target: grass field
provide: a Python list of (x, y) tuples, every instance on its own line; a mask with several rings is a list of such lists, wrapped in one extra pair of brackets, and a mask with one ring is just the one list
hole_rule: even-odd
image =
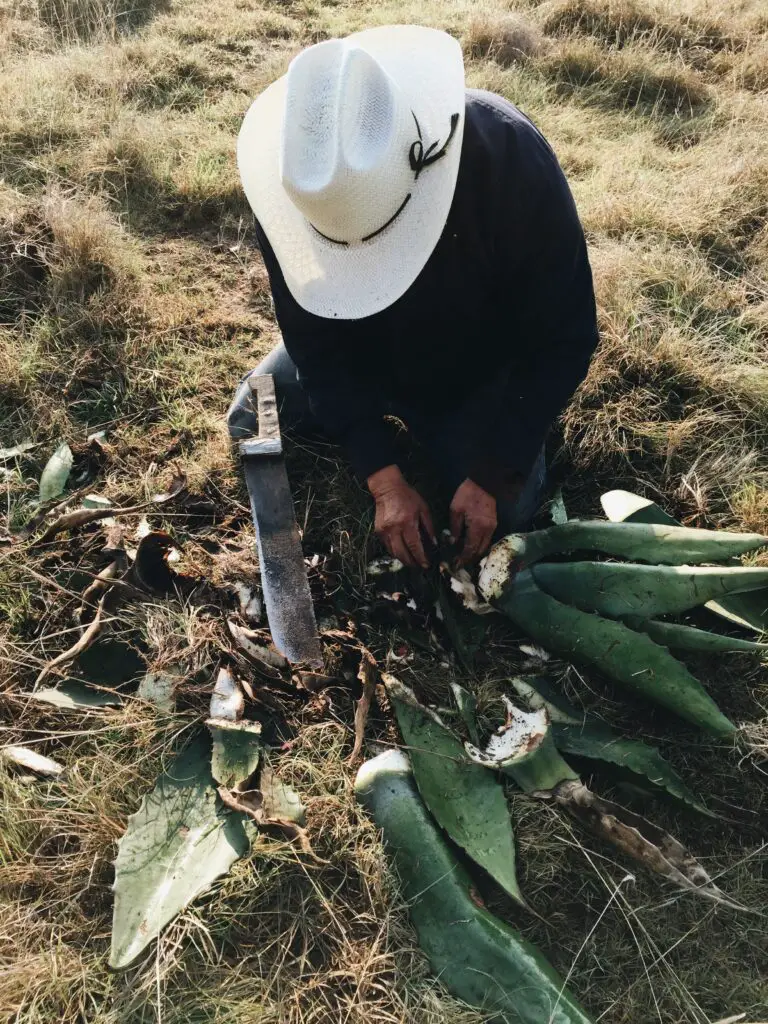
[[(252, 98), (307, 44), (377, 23), (418, 22), (447, 29), (464, 43), (469, 84), (496, 90), (515, 101), (548, 136), (568, 176), (588, 234), (603, 340), (590, 375), (553, 438), (552, 453), (570, 513), (597, 515), (601, 491), (622, 486), (644, 492), (688, 524), (768, 530), (768, 13), (761, 1), (550, 0), (544, 3), (454, 0), (132, 0), (4, 0), (0, 22), (0, 445), (33, 441), (38, 446), (4, 463), (0, 579), (3, 741), (24, 741), (68, 766), (66, 782), (34, 782), (0, 770), (0, 1017), (16, 1024), (480, 1024), (482, 1017), (452, 1000), (428, 975), (374, 830), (351, 796), (351, 703), (283, 703), (293, 745), (278, 769), (306, 797), (311, 838), (326, 867), (301, 860), (286, 843), (265, 835), (224, 881), (184, 913), (136, 968), (118, 976), (107, 969), (115, 843), (166, 756), (202, 719), (216, 667), (229, 650), (223, 614), (226, 584), (256, 578), (246, 496), (225, 435), (222, 417), (234, 384), (277, 340), (268, 289), (234, 164), (235, 133)], [(542, 947), (602, 1024), (768, 1022), (768, 944), (764, 919), (709, 905), (637, 871), (548, 809), (512, 794), (523, 888), (540, 919), (487, 894), (492, 904)], [(108, 631), (69, 674), (130, 685), (147, 669), (174, 669), (183, 676), (178, 714), (169, 718), (130, 696), (121, 709), (78, 717), (33, 705), (26, 697), (41, 666), (74, 641), (80, 595), (98, 569), (103, 533), (97, 525), (35, 547), (6, 540), (33, 517), (41, 467), (63, 438), (75, 451), (74, 483), (128, 506), (166, 488), (176, 465), (188, 475), (188, 497), (150, 515), (150, 525), (170, 530), (183, 547), (182, 567), (210, 580), (216, 593), (125, 601), (112, 613)], [(768, 674), (755, 660), (733, 656), (696, 665), (726, 713), (749, 726), (736, 746), (710, 742), (642, 704), (623, 701), (600, 679), (554, 664), (569, 694), (634, 733), (652, 737), (723, 820), (712, 822), (652, 802), (647, 814), (686, 842), (731, 896), (767, 912)], [(373, 545), (369, 500), (327, 448), (297, 448), (289, 462), (308, 554), (317, 553), (338, 607), (355, 614), (372, 600), (363, 569)], [(398, 622), (380, 620), (363, 631), (377, 658), (432, 700), (445, 702), (449, 680), (467, 676), (451, 659), (425, 651), (400, 664)], [(507, 632), (493, 624), (478, 656), (475, 685), (484, 710), (525, 658)], [(370, 732), (387, 732), (387, 711), (380, 706)]]

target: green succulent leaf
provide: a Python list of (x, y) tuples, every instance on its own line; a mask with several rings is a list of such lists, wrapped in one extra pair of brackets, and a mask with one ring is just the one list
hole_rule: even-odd
[(437, 822), (471, 859), (487, 871), (510, 896), (525, 905), (516, 877), (514, 840), (509, 811), (501, 783), (486, 769), (470, 761), (460, 740), (446, 727), (438, 716), (419, 703), (412, 691), (391, 676), (384, 675), (383, 679), (394, 708), (421, 796)]
[(678, 614), (717, 598), (733, 593), (764, 588), (768, 583), (768, 569), (737, 567), (636, 565), (629, 563), (580, 561), (564, 563), (539, 563), (530, 570), (537, 585), (550, 596), (584, 611), (595, 612), (614, 618), (633, 616), (648, 618), (670, 614)]
[(262, 753), (261, 726), (257, 723), (245, 721), (233, 722), (221, 719), (209, 719), (207, 723), (213, 742), (211, 760), (211, 772), (216, 782), (228, 789), (239, 788), (253, 776), (259, 765)]
[(667, 647), (691, 651), (706, 651), (729, 653), (750, 653), (757, 654), (768, 652), (768, 644), (722, 635), (680, 623), (649, 620), (644, 620), (631, 624), (647, 633), (654, 641)]
[(558, 601), (539, 588), (530, 572), (519, 572), (496, 606), (539, 644), (563, 657), (592, 664), (616, 682), (673, 711), (688, 721), (716, 735), (727, 736), (735, 732), (735, 726), (723, 715), (695, 677), (663, 647), (655, 643), (645, 634), (636, 632), (620, 622), (587, 613)]
[(662, 524), (574, 520), (542, 530), (524, 534), (512, 534), (499, 541), (488, 555), (478, 582), (479, 590), (486, 600), (497, 598), (517, 572), (553, 555), (565, 555), (577, 552), (597, 552), (617, 558), (654, 564), (691, 565), (724, 560), (768, 544), (768, 538), (758, 534), (742, 534), (683, 528), (668, 516)]
[(472, 744), (479, 745), (479, 734), (477, 722), (477, 701), (476, 696), (457, 683), (453, 682), (451, 688), (459, 713)]
[(122, 702), (121, 697), (113, 691), (93, 688), (74, 680), (61, 682), (56, 688), (41, 688), (30, 695), (34, 700), (53, 705), (64, 710), (74, 710), (85, 711), (110, 707), (120, 706)]
[(596, 724), (585, 722), (579, 725), (563, 723), (552, 723), (552, 733), (555, 744), (560, 751), (570, 755), (617, 766), (643, 778), (656, 789), (662, 790), (675, 799), (708, 816), (714, 816), (699, 800), (676, 771), (656, 748), (640, 741), (621, 737), (609, 728)]
[[(740, 593), (718, 600), (709, 601), (706, 606), (712, 612), (729, 621), (741, 626), (761, 633), (768, 630), (768, 588), (747, 593)], [(653, 502), (627, 491), (615, 490), (602, 495), (601, 502), (608, 519), (616, 523), (651, 523), (679, 525), (676, 520)], [(738, 559), (732, 559), (731, 564), (739, 565)]]
[(115, 866), (114, 905), (110, 966), (115, 969), (127, 968), (172, 919), (206, 890), (240, 858), (247, 853), (250, 843), (242, 816), (221, 810), (210, 768), (210, 743), (203, 733), (190, 743), (169, 769), (158, 778), (155, 788), (145, 797), (136, 813), (129, 818), (127, 829), (120, 842)]
[(73, 463), (73, 453), (65, 441), (56, 450), (50, 458), (43, 470), (39, 484), (39, 501), (43, 503), (60, 496), (64, 491)]

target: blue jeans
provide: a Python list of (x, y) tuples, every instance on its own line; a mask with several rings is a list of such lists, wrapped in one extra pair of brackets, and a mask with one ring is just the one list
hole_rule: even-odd
[[(257, 374), (271, 374), (274, 378), (282, 428), (307, 437), (322, 437), (322, 429), (311, 413), (306, 395), (299, 383), (296, 367), (281, 342), (265, 358), (252, 373)], [(546, 486), (546, 470), (545, 451), (543, 445), (527, 479), (511, 489), (509, 495), (497, 492), (497, 512), (499, 523), (498, 535), (528, 529), (535, 514), (542, 502)], [(257, 432), (258, 426), (248, 381), (248, 374), (241, 382), (227, 413), (227, 422), (230, 435), (235, 440)], [(440, 429), (430, 430), (429, 424), (421, 422), (417, 431), (421, 437), (438, 470), (446, 477), (450, 477), (451, 464), (455, 465), (457, 446), (461, 440)], [(389, 411), (410, 426), (413, 416), (408, 410), (394, 407)]]

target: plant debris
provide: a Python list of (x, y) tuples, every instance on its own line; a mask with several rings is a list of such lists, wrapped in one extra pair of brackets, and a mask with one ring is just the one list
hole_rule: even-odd
[(56, 450), (45, 465), (39, 483), (39, 502), (43, 504), (59, 496), (64, 492), (73, 464), (73, 454), (68, 444), (64, 441)]
[(126, 832), (119, 842), (115, 865), (114, 906), (110, 966), (114, 969), (128, 968), (149, 944), (176, 915), (206, 890), (240, 858), (249, 851), (250, 842), (241, 816), (220, 808), (210, 766), (210, 745), (205, 736), (199, 736), (189, 744), (157, 781), (155, 788), (145, 796), (139, 809), (129, 818)]
[(6, 762), (31, 771), (39, 775), (57, 778), (63, 774), (65, 770), (63, 766), (56, 761), (40, 754), (35, 751), (23, 746), (10, 745), (0, 748), (0, 755)]

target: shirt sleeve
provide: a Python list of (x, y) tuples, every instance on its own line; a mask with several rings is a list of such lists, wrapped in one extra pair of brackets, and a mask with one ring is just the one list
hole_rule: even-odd
[(370, 352), (371, 344), (364, 320), (338, 321), (316, 316), (302, 309), (290, 293), (273, 251), (258, 221), (256, 233), (269, 277), (276, 316), (287, 351), (297, 368), (299, 381), (306, 393), (312, 413), (329, 439), (341, 445), (355, 473), (363, 480), (379, 469), (397, 462), (397, 451), (393, 429), (384, 419), (386, 409)]
[[(584, 234), (569, 187), (550, 146), (528, 121), (510, 143), (509, 165), (498, 196), (499, 229), (495, 249), (499, 271), (499, 294), (508, 296), (509, 317), (499, 321), (499, 341), (508, 355), (496, 378), (492, 400), (479, 403), (472, 396), (457, 416), (472, 417), (473, 426), (463, 430), (465, 436), (472, 435), (476, 441), (457, 470), (483, 486), (488, 483), (489, 455), (503, 461), (505, 470), (526, 479), (551, 427), (585, 377), (598, 340), (594, 290)], [(478, 423), (478, 406), (483, 410)]]

